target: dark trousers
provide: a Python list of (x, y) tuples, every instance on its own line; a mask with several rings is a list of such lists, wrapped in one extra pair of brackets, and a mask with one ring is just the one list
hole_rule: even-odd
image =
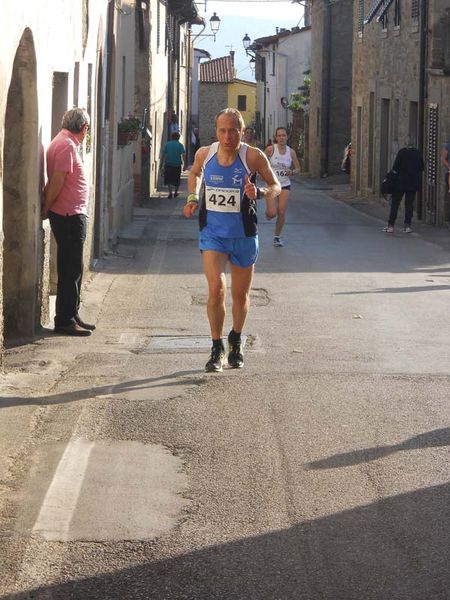
[(80, 306), (80, 297), (83, 269), (83, 249), (87, 228), (87, 215), (62, 216), (53, 212), (49, 211), (49, 219), (51, 228), (57, 244), (57, 272), (58, 276), (56, 306), (55, 327), (62, 327), (74, 323)]
[(406, 226), (410, 226), (412, 221), (414, 204), (415, 192), (396, 192), (392, 194), (391, 201), (391, 205), (388, 223), (390, 226), (394, 226), (397, 217), (398, 211), (403, 195), (405, 195), (405, 214), (404, 223)]

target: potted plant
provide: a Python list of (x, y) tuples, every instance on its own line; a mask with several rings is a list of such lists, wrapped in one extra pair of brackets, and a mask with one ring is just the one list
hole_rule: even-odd
[(140, 129), (140, 120), (135, 114), (129, 113), (127, 117), (122, 117), (118, 125), (118, 145), (123, 146), (127, 145), (131, 140), (136, 140), (138, 137)]

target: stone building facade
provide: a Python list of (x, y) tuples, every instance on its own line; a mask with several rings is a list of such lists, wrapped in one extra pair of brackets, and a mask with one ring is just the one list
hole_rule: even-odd
[(345, 146), (349, 143), (351, 135), (352, 85), (353, 0), (339, 0), (332, 2), (325, 0), (313, 0), (311, 8), (311, 25), (312, 29), (311, 46), (311, 84), (309, 114), (309, 169), (313, 177), (320, 177), (339, 172)]
[(49, 223), (40, 219), (42, 193), (46, 178), (45, 151), (51, 140), (59, 132), (63, 113), (74, 105), (86, 108), (91, 118), (90, 134), (80, 149), (90, 192), (88, 237), (85, 246), (85, 267), (91, 269), (115, 241), (120, 230), (132, 217), (136, 178), (141, 178), (141, 138), (119, 145), (117, 124), (130, 113), (147, 114), (145, 142), (149, 151), (146, 178), (156, 189), (161, 147), (166, 140), (169, 110), (177, 110), (183, 131), (188, 123), (189, 41), (189, 25), (198, 21), (198, 13), (193, 0), (123, 0), (119, 3), (108, 0), (41, 0), (33, 3), (5, 3), (0, 22), (0, 88), (5, 91), (0, 96), (0, 282), (0, 355), (5, 343), (33, 337), (50, 318), (52, 298), (56, 290), (56, 247), (51, 235)]
[(409, 138), (414, 144), (419, 144), (420, 64), (420, 30), (418, 18), (412, 15), (410, 3), (403, 5), (400, 15), (393, 3), (385, 12), (381, 3), (372, 4), (355, 3), (354, 27), (352, 137), (352, 183), (360, 195), (379, 194), (379, 187), (382, 179), (391, 166), (398, 150), (406, 144)]
[(423, 193), (424, 218), (431, 224), (442, 225), (450, 220), (450, 194), (445, 183), (446, 169), (440, 160), (440, 152), (445, 143), (450, 143), (450, 8), (448, 0), (431, 0), (428, 4), (427, 26), (430, 34), (427, 38), (428, 44), (426, 48), (425, 95), (424, 118), (424, 155), (426, 162), (426, 168)]
[(391, 166), (398, 150), (409, 142), (415, 144), (423, 154), (426, 164), (422, 191), (416, 197), (416, 217), (432, 224), (441, 225), (448, 219), (448, 197), (444, 185), (444, 170), (439, 160), (440, 148), (450, 137), (450, 116), (448, 104), (450, 63), (449, 53), (450, 35), (450, 8), (447, 0), (432, 0), (428, 3), (395, 1), (389, 2), (355, 0), (353, 42), (352, 167), (351, 181), (357, 193), (364, 196), (379, 196), (380, 182)]

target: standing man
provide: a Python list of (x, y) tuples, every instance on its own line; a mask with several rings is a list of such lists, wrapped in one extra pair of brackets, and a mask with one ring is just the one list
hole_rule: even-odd
[(300, 165), (295, 151), (287, 145), (287, 141), (288, 137), (286, 128), (280, 126), (275, 133), (275, 143), (271, 146), (266, 147), (265, 152), (269, 158), (271, 165), (281, 184), (281, 191), (278, 197), (277, 208), (277, 219), (275, 227), (275, 234), (273, 240), (274, 247), (281, 247), (284, 245), (280, 236), (285, 222), (285, 218), (291, 186), (290, 176), (300, 172)]
[[(212, 338), (211, 356), (205, 367), (206, 372), (221, 372), (225, 361), (225, 350), (222, 338), (226, 311), (225, 306), (226, 281), (225, 274), (226, 263), (230, 261), (233, 326), (228, 336), (228, 364), (233, 368), (240, 368), (244, 365), (241, 338), (241, 334), (249, 308), (249, 295), (258, 249), (256, 200), (264, 194), (266, 199), (266, 215), (271, 218), (275, 216), (275, 198), (280, 192), (280, 187), (265, 155), (258, 149), (240, 142), (245, 128), (241, 112), (232, 108), (225, 108), (215, 118), (216, 133), (218, 141), (198, 150), (188, 178), (188, 197), (182, 213), (189, 218), (197, 211), (200, 202), (199, 216), (200, 232), (199, 247), (203, 257), (204, 272), (208, 283), (209, 293), (207, 309)], [(267, 184), (267, 188), (257, 189), (254, 183), (257, 172)]]
[(388, 225), (382, 230), (386, 233), (393, 233), (399, 207), (403, 196), (405, 196), (405, 211), (403, 232), (408, 233), (413, 232), (411, 227), (413, 214), (415, 194), (420, 189), (421, 173), (424, 169), (424, 162), (420, 152), (413, 144), (408, 141), (407, 145), (399, 150), (395, 159), (392, 169), (397, 175), (394, 191), (391, 196), (391, 206), (388, 221)]
[(57, 244), (57, 274), (58, 276), (54, 333), (75, 336), (89, 336), (96, 326), (83, 322), (79, 315), (80, 295), (83, 271), (83, 247), (86, 236), (87, 222), (88, 187), (78, 149), (89, 129), (90, 118), (83, 108), (74, 108), (65, 113), (62, 120), (62, 129), (51, 142), (46, 153), (48, 181), (44, 189), (45, 200), (42, 212), (43, 219), (49, 218), (51, 228)]

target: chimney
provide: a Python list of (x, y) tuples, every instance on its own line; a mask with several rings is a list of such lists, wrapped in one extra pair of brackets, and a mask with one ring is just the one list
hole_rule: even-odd
[(230, 54), (233, 67), (234, 67), (234, 61), (235, 51), (231, 50), (230, 49)]

